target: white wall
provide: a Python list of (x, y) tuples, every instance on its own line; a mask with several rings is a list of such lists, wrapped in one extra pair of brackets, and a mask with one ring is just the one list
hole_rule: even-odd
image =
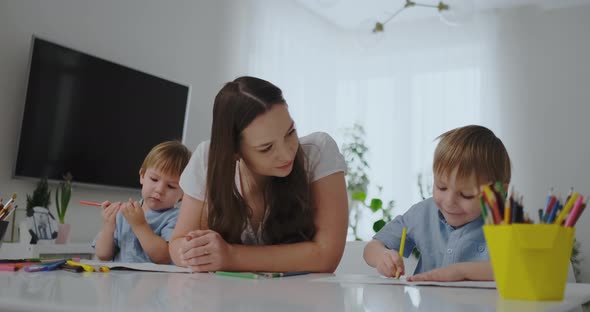
[[(0, 197), (6, 198), (15, 191), (18, 195), (18, 205), (17, 218), (24, 216), (26, 194), (32, 194), (35, 182), (11, 179), (16, 155), (15, 151), (24, 103), (31, 34), (35, 34), (43, 38), (134, 68), (192, 86), (186, 143), (192, 149), (209, 136), (213, 97), (224, 81), (233, 78), (225, 71), (228, 30), (231, 10), (227, 1), (183, 1), (105, 0), (98, 1), (58, 0), (27, 0), (23, 1), (0, 1), (0, 125)], [(98, 208), (77, 205), (77, 200), (124, 200), (130, 196), (139, 197), (139, 193), (119, 190), (93, 189), (78, 186), (74, 188), (72, 201), (65, 220), (72, 224), (72, 242), (89, 242), (100, 229), (101, 222)]]
[[(584, 195), (590, 195), (590, 146), (588, 136), (590, 132), (589, 118), (590, 114), (590, 63), (587, 59), (590, 54), (590, 43), (587, 32), (590, 28), (590, 5), (548, 10), (530, 7), (504, 12), (498, 15), (495, 46), (496, 66), (491, 68), (487, 78), (495, 81), (495, 88), (486, 88), (489, 104), (497, 106), (496, 113), (502, 112), (498, 127), (510, 153), (513, 164), (513, 183), (525, 199), (525, 206), (531, 215), (537, 218), (537, 209), (543, 207), (548, 188), (553, 187), (565, 196), (571, 186)], [(576, 237), (581, 243), (584, 261), (582, 268), (582, 281), (590, 282), (590, 213), (585, 212), (576, 226)]]

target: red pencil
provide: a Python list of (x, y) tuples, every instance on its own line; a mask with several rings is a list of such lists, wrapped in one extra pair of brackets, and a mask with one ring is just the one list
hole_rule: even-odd
[(101, 203), (94, 202), (90, 201), (86, 201), (80, 200), (79, 203), (83, 205), (95, 206), (100, 207), (101, 205)]
[(12, 264), (0, 264), (0, 271), (5, 271), (12, 272), (17, 271), (17, 268)]

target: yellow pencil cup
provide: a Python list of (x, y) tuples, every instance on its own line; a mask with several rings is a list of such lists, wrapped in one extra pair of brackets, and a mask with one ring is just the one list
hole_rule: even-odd
[(491, 261), (498, 290), (501, 296), (506, 299), (533, 300), (562, 300), (564, 295), (569, 265), (575, 233), (574, 227), (565, 227), (552, 224), (513, 224), (509, 225), (485, 225), (483, 228), (490, 255)]

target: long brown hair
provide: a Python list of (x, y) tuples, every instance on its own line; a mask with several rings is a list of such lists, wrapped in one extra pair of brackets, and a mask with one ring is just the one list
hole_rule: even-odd
[[(286, 105), (281, 89), (269, 82), (258, 78), (245, 76), (228, 83), (220, 90), (214, 101), (213, 116), (208, 162), (207, 179), (208, 227), (219, 233), (228, 243), (241, 243), (241, 236), (253, 212), (240, 193), (235, 183), (236, 160), (235, 156), (239, 154), (239, 150), (242, 131), (257, 117), (269, 111), (273, 105)], [(309, 177), (307, 173), (305, 157), (300, 145), (296, 154), (291, 173), (285, 177), (271, 177), (263, 190), (264, 202), (269, 210), (268, 218), (262, 224), (262, 233), (265, 244), (273, 244), (288, 243), (311, 240), (315, 234), (315, 228)]]

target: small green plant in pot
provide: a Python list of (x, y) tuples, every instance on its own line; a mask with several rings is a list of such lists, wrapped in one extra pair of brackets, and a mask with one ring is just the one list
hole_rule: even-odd
[(69, 240), (69, 236), (71, 225), (65, 223), (65, 217), (69, 203), (71, 198), (72, 190), (72, 181), (73, 177), (69, 172), (63, 177), (64, 181), (60, 182), (56, 189), (55, 193), (55, 197), (56, 209), (58, 217), (59, 223), (59, 227), (58, 236), (55, 243), (61, 244), (65, 244)]
[(43, 177), (37, 184), (32, 196), (27, 194), (26, 207), (27, 218), (19, 225), (20, 231), (21, 241), (33, 244), (42, 243), (53, 243), (58, 234), (58, 227), (55, 219), (49, 210), (51, 194), (48, 183), (47, 178)]
[(65, 215), (71, 198), (72, 186), (72, 175), (69, 173), (64, 176), (64, 181), (60, 182), (55, 192), (55, 200), (57, 213), (60, 224), (65, 224)]
[(51, 192), (49, 188), (48, 182), (46, 177), (43, 177), (37, 184), (32, 196), (27, 194), (26, 207), (26, 213), (27, 217), (32, 217), (34, 213), (34, 207), (42, 207), (48, 209), (50, 202)]

